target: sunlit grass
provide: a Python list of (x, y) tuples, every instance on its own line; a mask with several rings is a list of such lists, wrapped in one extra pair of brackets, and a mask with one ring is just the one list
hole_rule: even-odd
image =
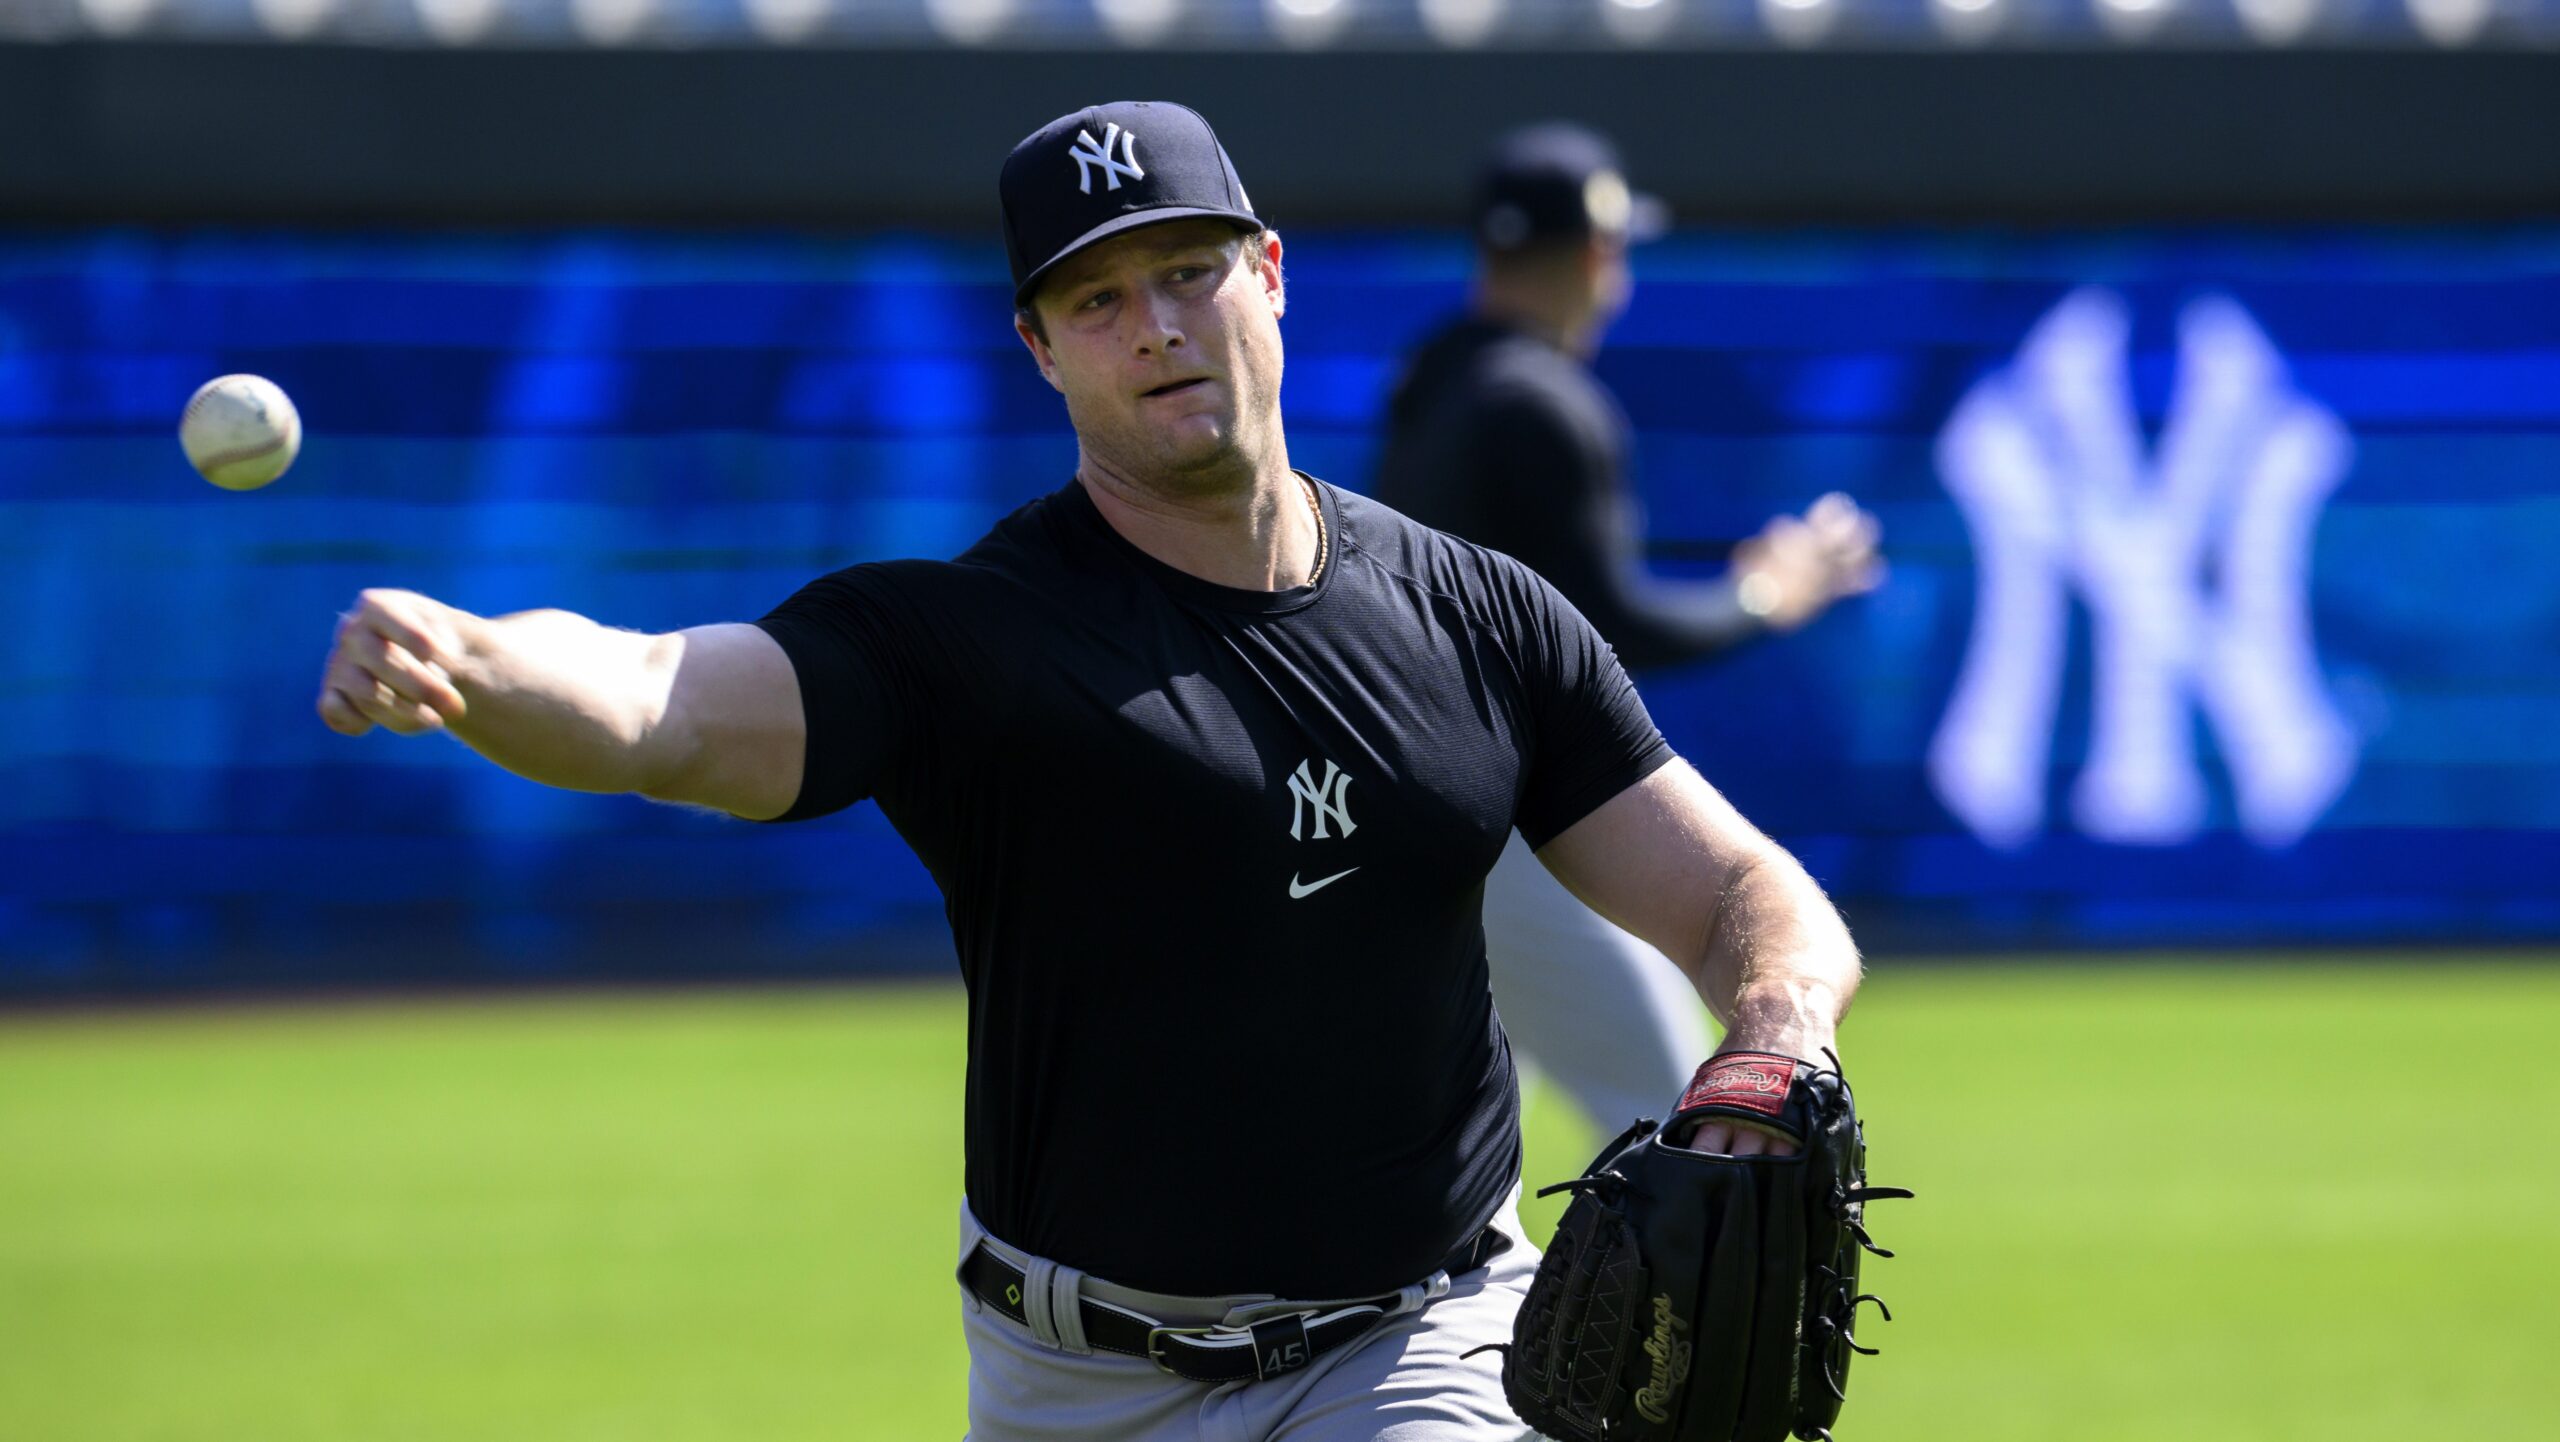
[[(651, 996), (501, 999), (0, 1019), (0, 1437), (15, 1442), (469, 1439), (473, 1442), (956, 1437), (965, 1370), (949, 1278), (959, 1192), (960, 998), (939, 987)], [(1876, 1218), (1903, 1256), (1869, 1273), (1896, 1310), (1884, 1358), (1860, 1363), (1845, 1436), (1955, 1441), (2560, 1435), (2545, 1369), (2560, 1333), (2536, 1297), (2560, 1273), (2550, 1121), (2560, 1100), (2560, 970), (2535, 965), (2057, 965), (1879, 970), (1846, 1040), (1882, 1179), (1922, 1191)], [(1549, 1096), (1528, 1108), (1532, 1182), (1578, 1170), (1596, 1134)]]

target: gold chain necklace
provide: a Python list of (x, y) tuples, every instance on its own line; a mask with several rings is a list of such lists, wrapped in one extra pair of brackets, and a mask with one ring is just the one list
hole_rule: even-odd
[(1329, 535), (1319, 498), (1312, 480), (1306, 483), (1306, 495), (1317, 526), (1319, 543), (1319, 552), (1306, 584), (1312, 587), (1322, 575), (1329, 560)]

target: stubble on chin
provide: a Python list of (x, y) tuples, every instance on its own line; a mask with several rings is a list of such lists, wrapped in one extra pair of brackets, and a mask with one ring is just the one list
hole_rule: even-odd
[(1232, 419), (1205, 435), (1149, 427), (1132, 419), (1116, 418), (1111, 426), (1078, 426), (1080, 445), (1091, 459), (1129, 481), (1167, 495), (1210, 495), (1232, 488), (1239, 476), (1250, 479), (1251, 467), (1245, 463)]

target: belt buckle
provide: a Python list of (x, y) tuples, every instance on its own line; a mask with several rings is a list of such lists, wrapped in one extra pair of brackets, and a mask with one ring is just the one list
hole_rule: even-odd
[(1165, 1358), (1162, 1341), (1170, 1336), (1201, 1337), (1232, 1329), (1215, 1326), (1193, 1327), (1159, 1326), (1149, 1328), (1146, 1341), (1148, 1359), (1161, 1370), (1170, 1375), (1183, 1376)]

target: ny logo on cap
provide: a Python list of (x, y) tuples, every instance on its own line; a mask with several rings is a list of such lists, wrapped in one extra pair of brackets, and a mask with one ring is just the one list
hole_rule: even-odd
[[(1124, 130), (1118, 123), (1109, 123), (1102, 141), (1097, 143), (1088, 131), (1079, 129), (1069, 153), (1078, 167), (1080, 193), (1090, 194), (1095, 168), (1099, 167), (1105, 176), (1108, 191), (1119, 190), (1123, 176), (1133, 180), (1144, 179), (1144, 172), (1134, 157), (1134, 132)], [(1120, 153), (1117, 159), (1112, 154), (1115, 146)]]

